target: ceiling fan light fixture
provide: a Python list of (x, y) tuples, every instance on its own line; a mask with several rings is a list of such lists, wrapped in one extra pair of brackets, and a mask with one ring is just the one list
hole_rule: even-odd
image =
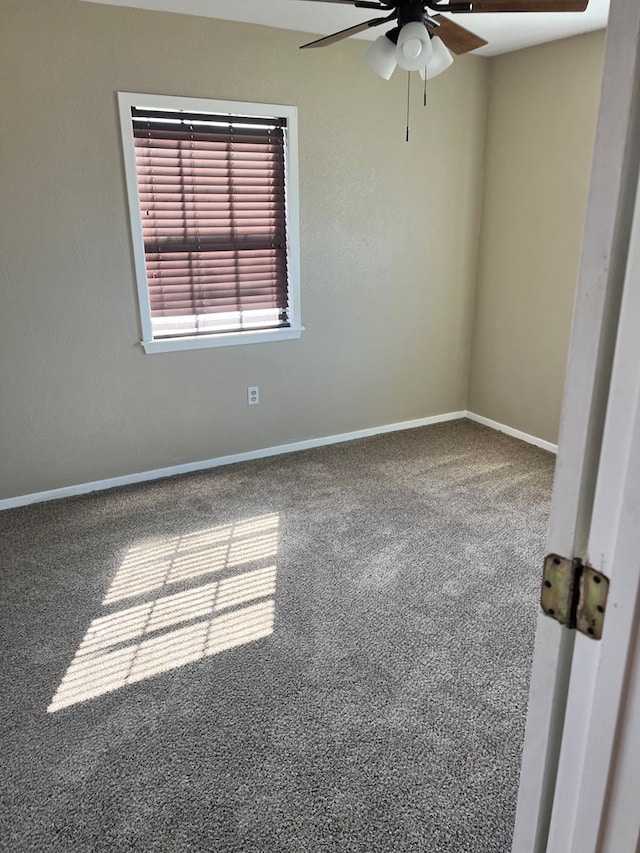
[(382, 35), (372, 42), (364, 55), (364, 60), (371, 69), (381, 77), (386, 80), (390, 79), (397, 65), (396, 52), (396, 46), (386, 35)]
[(419, 69), (420, 76), (424, 80), (426, 75), (426, 79), (429, 80), (437, 76), (449, 68), (453, 62), (453, 56), (444, 43), (438, 36), (434, 36), (431, 40), (433, 50), (433, 54), (427, 66)]
[(418, 70), (427, 66), (433, 54), (430, 36), (425, 25), (417, 21), (411, 21), (403, 26), (399, 33), (396, 48), (396, 59), (399, 66), (405, 70), (410, 71)]

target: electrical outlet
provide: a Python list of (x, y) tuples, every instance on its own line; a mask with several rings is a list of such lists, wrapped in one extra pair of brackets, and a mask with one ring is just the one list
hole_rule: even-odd
[(260, 403), (259, 396), (259, 386), (249, 386), (247, 389), (247, 393), (248, 405), (256, 405)]

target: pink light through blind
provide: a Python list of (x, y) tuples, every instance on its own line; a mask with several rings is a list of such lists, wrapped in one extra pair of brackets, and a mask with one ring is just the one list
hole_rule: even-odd
[(201, 334), (289, 326), (288, 307), (285, 192), (285, 156), (284, 119), (217, 116), (132, 108), (140, 210), (144, 240), (147, 277), (154, 337)]

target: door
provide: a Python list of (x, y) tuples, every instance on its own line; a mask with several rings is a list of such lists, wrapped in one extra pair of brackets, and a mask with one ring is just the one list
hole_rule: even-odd
[[(602, 94), (568, 368), (547, 551), (588, 561), (612, 579), (603, 641), (596, 642), (569, 632), (541, 614), (538, 621), (512, 853), (565, 853), (614, 850), (618, 853), (634, 853), (638, 838), (629, 847), (601, 845), (617, 842), (606, 840), (615, 820), (624, 822), (622, 790), (636, 771), (624, 750), (638, 741), (637, 718), (629, 716), (638, 700), (634, 669), (638, 564), (621, 561), (632, 546), (640, 553), (640, 529), (627, 509), (635, 500), (632, 472), (640, 485), (640, 469), (633, 468), (640, 448), (639, 393), (640, 337), (632, 318), (640, 318), (638, 257), (629, 247), (638, 242), (639, 224), (633, 225), (637, 196), (640, 153), (640, 3), (636, 0), (611, 0)], [(625, 829), (627, 841), (634, 834), (633, 824)], [(604, 721), (611, 726), (603, 738)]]
[(637, 323), (640, 318), (640, 196), (638, 192), (615, 355), (588, 548), (589, 561), (612, 579), (607, 611), (608, 627), (601, 643), (590, 642), (579, 634), (576, 639), (569, 685), (565, 731), (561, 747), (554, 808), (552, 812), (548, 850), (559, 853), (634, 852), (640, 839), (640, 776), (637, 752), (640, 747), (637, 706), (640, 669), (639, 628), (640, 606), (640, 342)]

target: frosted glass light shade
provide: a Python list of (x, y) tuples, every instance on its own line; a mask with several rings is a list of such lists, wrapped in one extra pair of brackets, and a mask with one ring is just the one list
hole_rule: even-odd
[(396, 57), (398, 65), (405, 70), (410, 71), (418, 70), (428, 65), (433, 53), (430, 36), (425, 25), (417, 21), (413, 21), (404, 25), (399, 34), (396, 47)]
[(383, 34), (371, 43), (364, 55), (364, 59), (368, 66), (376, 73), (384, 79), (389, 80), (393, 73), (397, 65), (396, 54), (396, 47), (394, 43)]
[(453, 56), (438, 36), (434, 36), (431, 40), (433, 52), (432, 57), (429, 61), (427, 66), (419, 69), (420, 77), (425, 80), (425, 70), (426, 72), (426, 79), (429, 80), (437, 76), (451, 66), (453, 62)]

